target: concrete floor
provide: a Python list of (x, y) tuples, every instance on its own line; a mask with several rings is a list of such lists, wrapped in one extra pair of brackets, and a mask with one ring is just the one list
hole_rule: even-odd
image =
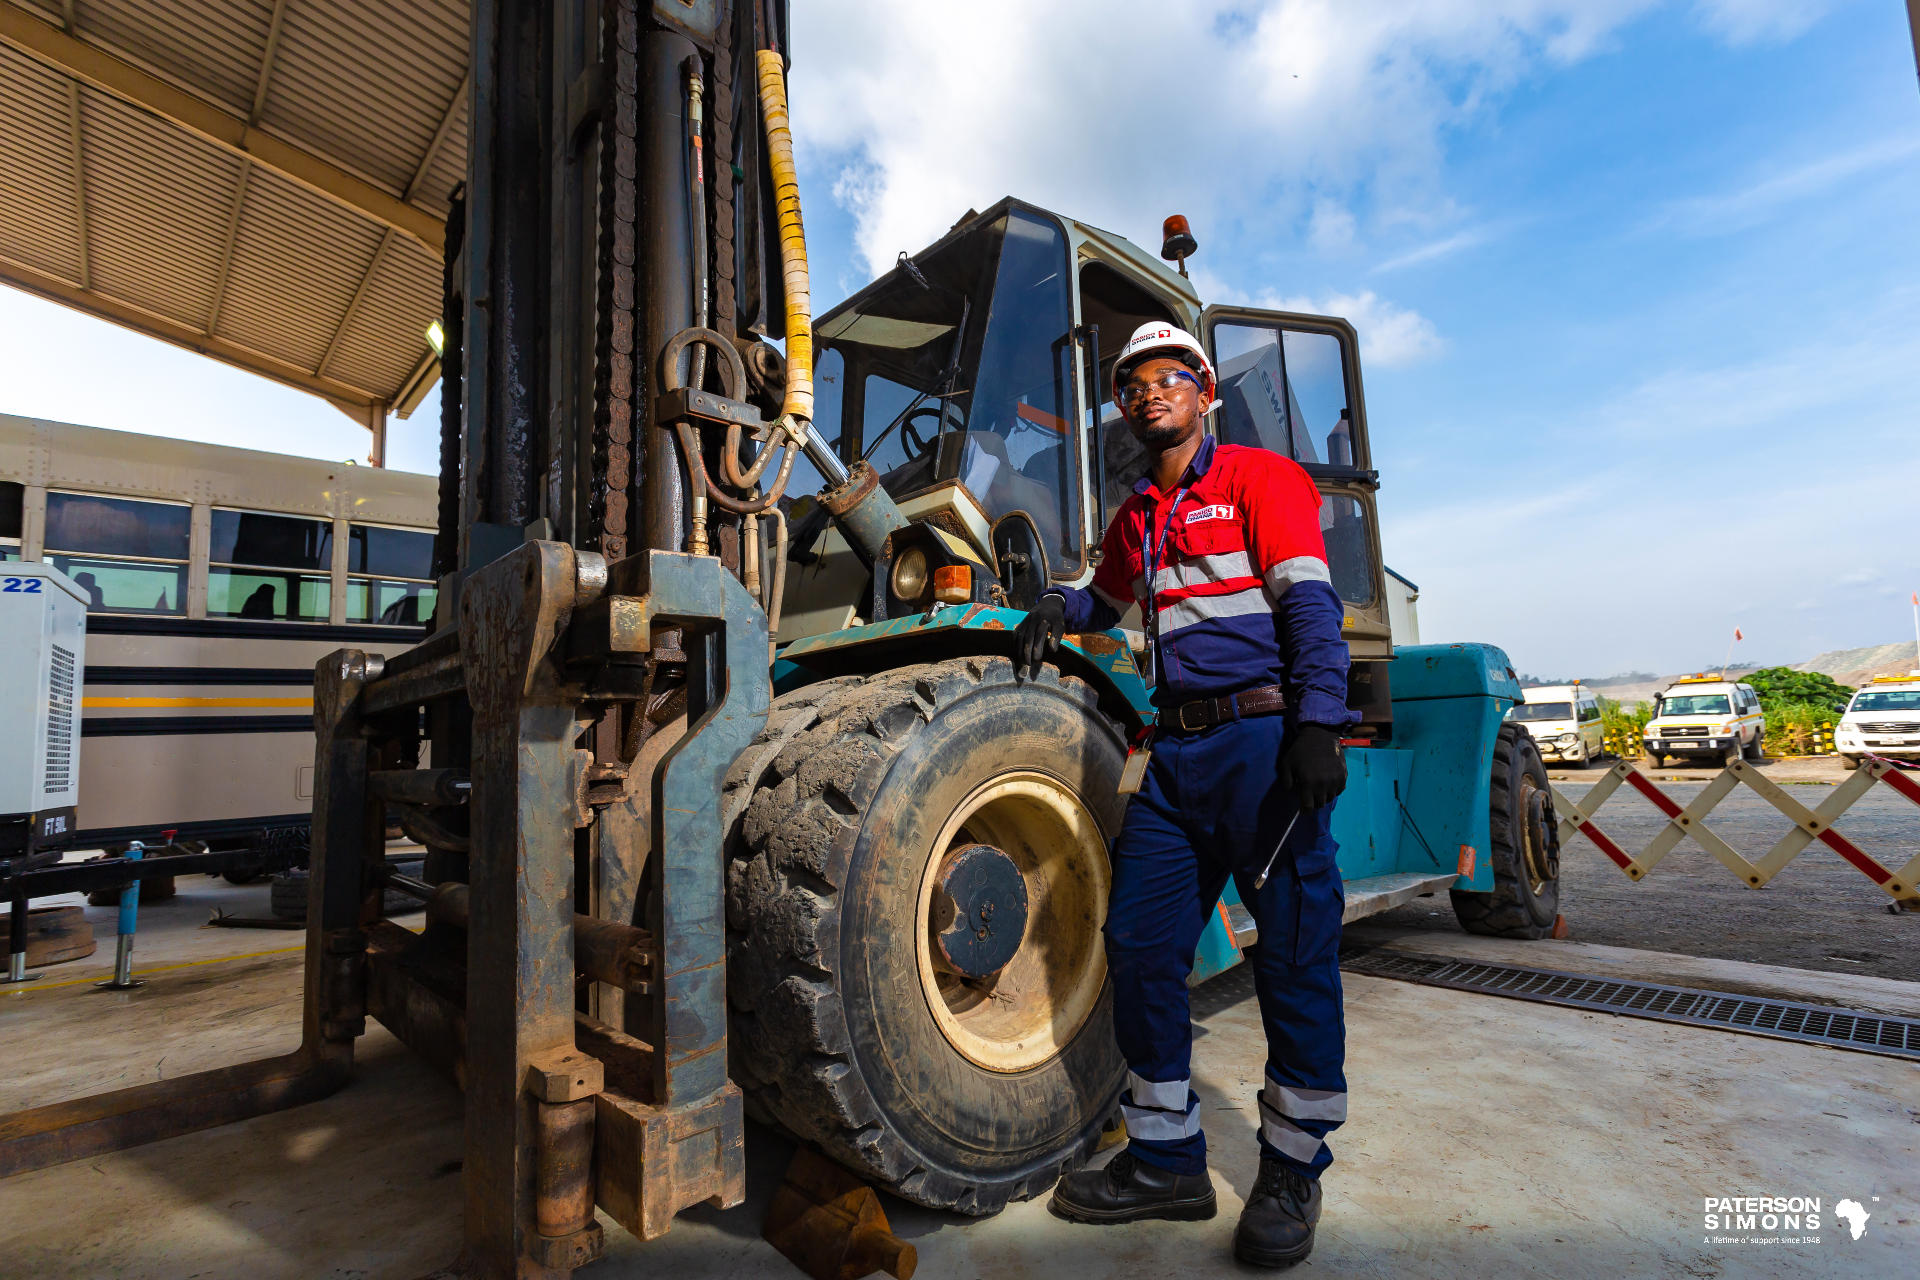
[[(1387, 1276), (1913, 1276), (1920, 1264), (1920, 1072), (1898, 1060), (1358, 977), (1347, 979), (1352, 1118), (1336, 1137), (1321, 1237), (1306, 1274)], [(453, 1259), (459, 1243), (460, 1095), (376, 1026), (361, 1043), (358, 1079), (340, 1095), (305, 1108), (0, 1183), (0, 1273), (14, 1277), (421, 1277)], [(56, 969), (35, 989), (0, 995), (0, 1111), (286, 1050), (297, 1042), (299, 964), (294, 935), (242, 935), (194, 927), (208, 914), (190, 897), (170, 929), (156, 907), (147, 987), (106, 995)], [(1240, 1271), (1228, 1253), (1232, 1224), (1255, 1169), (1253, 1094), (1265, 1054), (1250, 979), (1242, 968), (1197, 992), (1196, 1082), (1210, 1134), (1222, 1215), (1210, 1223), (1091, 1228), (1061, 1223), (1037, 1200), (979, 1221), (887, 1201), (895, 1231), (917, 1243), (922, 1277), (1162, 1277)], [(1920, 1008), (1920, 985), (1569, 943), (1520, 944), (1353, 926), (1354, 941), (1712, 985), (1736, 985), (1908, 1013)], [(666, 1239), (644, 1246), (609, 1224), (610, 1255), (582, 1277), (794, 1277), (800, 1273), (758, 1238), (760, 1222), (793, 1148), (776, 1134), (749, 1128), (748, 1203), (734, 1211), (689, 1210)], [(1703, 1244), (1703, 1196), (1818, 1195), (1828, 1210), (1818, 1245)], [(1834, 1229), (1831, 1206), (1844, 1195), (1874, 1214), (1859, 1242)]]

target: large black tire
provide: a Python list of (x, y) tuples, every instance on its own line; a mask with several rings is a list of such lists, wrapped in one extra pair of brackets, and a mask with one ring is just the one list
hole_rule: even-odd
[(1452, 905), (1461, 927), (1470, 933), (1530, 940), (1550, 937), (1559, 911), (1559, 848), (1557, 825), (1546, 768), (1531, 736), (1518, 724), (1502, 724), (1496, 741), (1490, 791), (1490, 857), (1496, 886), (1490, 893), (1451, 892)]
[[(766, 731), (735, 765), (726, 785), (731, 1069), (751, 1115), (812, 1143), (874, 1183), (917, 1203), (981, 1215), (1042, 1193), (1090, 1156), (1123, 1086), (1126, 1067), (1114, 1040), (1098, 923), (1104, 916), (1108, 841), (1118, 833), (1126, 802), (1116, 791), (1126, 752), (1121, 732), (1099, 710), (1093, 689), (1048, 667), (1035, 682), (1016, 684), (1006, 659), (966, 658), (819, 683), (775, 701)], [(953, 824), (1010, 777), (1070, 795), (1090, 821), (1079, 842), (1047, 845), (1058, 898), (1097, 891), (1067, 928), (1028, 920), (1014, 965), (1057, 954), (1080, 954), (1075, 988), (1085, 1019), (1024, 1070), (990, 1070), (966, 1056), (932, 1004), (955, 987), (926, 987), (923, 892), (937, 858), (964, 843)], [(1006, 999), (1035, 1000), (1032, 983)]]

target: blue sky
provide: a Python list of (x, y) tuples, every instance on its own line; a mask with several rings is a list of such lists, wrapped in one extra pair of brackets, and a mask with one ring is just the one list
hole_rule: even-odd
[[(1384, 2), (977, 4), (961, 10), (863, 0), (811, 0), (795, 7), (793, 97), (819, 309), (938, 236), (960, 213), (1011, 193), (1153, 244), (1165, 213), (1187, 212), (1203, 247), (1193, 269), (1205, 297), (1343, 313), (1361, 329), (1386, 560), (1420, 585), (1424, 638), (1502, 643), (1522, 670), (1573, 677), (1717, 663), (1736, 625), (1747, 635), (1735, 656), (1768, 663), (1907, 637), (1920, 561), (1906, 530), (1920, 476), (1913, 430), (1920, 403), (1920, 93), (1902, 6), (1865, 0), (1411, 0)], [(0, 294), (0, 335), (14, 358), (0, 410), (339, 458), (365, 453), (365, 433), (321, 402), (8, 291)], [(394, 430), (394, 465), (432, 469), (433, 403)]]

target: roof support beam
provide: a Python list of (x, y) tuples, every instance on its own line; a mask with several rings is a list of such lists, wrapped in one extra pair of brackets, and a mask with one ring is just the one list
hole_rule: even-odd
[[(241, 157), (232, 200), (205, 328), (208, 333), (215, 333), (221, 320), (239, 227), (243, 212), (252, 166), (251, 159)], [(268, 96), (287, 0), (276, 0), (272, 14), (248, 122), (249, 126), (258, 125)]]
[(77, 248), (78, 278), (82, 288), (91, 288), (90, 239), (81, 122), (80, 87), (77, 81), (68, 80), (67, 85), (69, 112), (69, 126), (71, 189)]
[(327, 348), (315, 370), (316, 376), (325, 376), (328, 368), (339, 348), (343, 335), (355, 317), (370, 286), (390, 248), (395, 233), (389, 228), (383, 235), (359, 284), (334, 332)]
[[(375, 393), (334, 379), (318, 377), (299, 366), (200, 331), (15, 261), (0, 256), (0, 284), (6, 284), (288, 385), (326, 398), (340, 405), (369, 406), (382, 402)], [(364, 421), (359, 412), (352, 415)]]
[(277, 53), (286, 6), (286, 0), (275, 0), (260, 71), (257, 77), (256, 90), (248, 120), (249, 125), (257, 125), (263, 115)]
[[(456, 91), (410, 180), (404, 198), (410, 201), (416, 194), (429, 173), (471, 91), (472, 76), (470, 69)], [(325, 376), (345, 333), (355, 318), (374, 278), (390, 249), (394, 233), (391, 227), (383, 236), (315, 371), (317, 376)], [(408, 392), (418, 384), (420, 370), (429, 362), (438, 363), (430, 348), (401, 395), (405, 413), (410, 414), (418, 399), (408, 400)], [(373, 465), (384, 465), (384, 420), (375, 431), (375, 452), (381, 460), (374, 460)], [(256, 100), (256, 113), (264, 97), (264, 78), (266, 73), (263, 69), (262, 89)]]
[(220, 147), (247, 158), (327, 198), (421, 242), (437, 255), (443, 252), (445, 232), (443, 221), (312, 153), (272, 135), (195, 96), (79, 40), (8, 0), (0, 0), (0, 41), (94, 87), (170, 121)]
[(227, 224), (224, 234), (222, 252), (218, 265), (205, 328), (210, 334), (216, 331), (221, 319), (243, 210), (252, 166), (250, 161), (241, 159)]

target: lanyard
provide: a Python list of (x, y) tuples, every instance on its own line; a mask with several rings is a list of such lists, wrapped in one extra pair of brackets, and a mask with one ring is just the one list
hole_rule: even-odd
[(1188, 485), (1178, 488), (1157, 540), (1153, 538), (1152, 522), (1149, 515), (1142, 548), (1147, 553), (1145, 559), (1145, 571), (1148, 593), (1147, 612), (1148, 657), (1149, 663), (1147, 675), (1150, 682), (1156, 678), (1158, 640), (1157, 573), (1161, 556), (1180, 502), (1184, 499), (1192, 486)]

